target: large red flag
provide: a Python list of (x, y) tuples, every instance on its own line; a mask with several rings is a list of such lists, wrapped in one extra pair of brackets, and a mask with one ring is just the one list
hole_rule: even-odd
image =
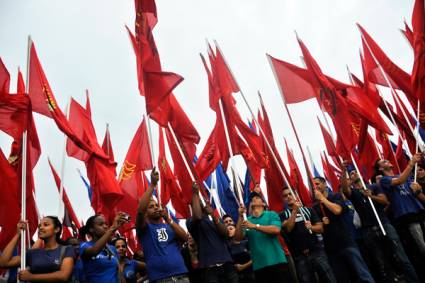
[(364, 134), (362, 134), (359, 140), (358, 151), (357, 158), (358, 156), (359, 169), (362, 176), (365, 180), (370, 180), (374, 173), (374, 166), (375, 162), (379, 159), (379, 154), (375, 142), (367, 131), (366, 129)]
[(411, 87), (412, 91), (416, 98), (420, 100), (423, 105), (425, 102), (425, 9), (424, 0), (416, 0), (415, 3), (412, 16), (413, 39), (414, 61), (411, 78)]
[(33, 43), (31, 46), (29, 73), (29, 96), (31, 100), (32, 110), (48, 117), (53, 118), (59, 129), (63, 132), (79, 147), (91, 154), (92, 149), (77, 136), (69, 124), (65, 116), (59, 107), (53, 94), (38, 58), (34, 45)]
[(130, 145), (119, 175), (119, 183), (124, 195), (117, 205), (117, 211), (125, 211), (131, 215), (133, 225), (136, 217), (138, 201), (148, 187), (147, 179), (143, 171), (152, 169), (152, 160), (147, 129), (146, 120), (143, 119), (136, 132)]
[[(63, 186), (63, 193), (62, 198), (65, 208), (66, 213), (70, 218), (70, 220), (74, 223), (72, 223), (77, 229), (81, 229), (81, 224), (78, 218), (75, 213), (67, 194), (65, 189)], [(51, 163), (50, 159), (49, 158), (48, 162), (55, 181), (56, 186), (59, 192), (60, 192), (61, 179), (60, 178), (56, 171)]]
[[(70, 107), (69, 112), (69, 124), (72, 128), (75, 134), (86, 144), (95, 152), (99, 155), (104, 157), (109, 160), (108, 157), (103, 150), (98, 144), (96, 134), (90, 117), (85, 109), (77, 102), (73, 99), (71, 99)], [(69, 139), (68, 138), (66, 148), (68, 155), (82, 161), (87, 161), (91, 154), (75, 144), (73, 140)]]
[(217, 121), (215, 125), (209, 136), (204, 148), (199, 156), (195, 166), (197, 172), (200, 180), (206, 180), (209, 175), (216, 169), (221, 160), (221, 156), (219, 146), (217, 140), (217, 136), (218, 126)]
[[(392, 62), (379, 46), (367, 32), (358, 24), (358, 26), (362, 34), (363, 51), (364, 55), (365, 63), (369, 72), (367, 77), (374, 83), (389, 87), (389, 86), (384, 77), (373, 57), (378, 61), (387, 75), (391, 85), (395, 88), (400, 89), (405, 93), (409, 101), (414, 108), (415, 103), (415, 99), (412, 93), (410, 83), (410, 75), (397, 66), (396, 64)], [(374, 55), (372, 57), (371, 51)]]

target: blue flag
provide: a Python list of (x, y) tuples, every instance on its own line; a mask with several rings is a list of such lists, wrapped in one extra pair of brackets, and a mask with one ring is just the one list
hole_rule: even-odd
[(79, 175), (86, 187), (88, 192), (88, 196), (91, 204), (92, 201), (93, 191), (89, 183), (83, 176), (79, 170), (78, 171)]

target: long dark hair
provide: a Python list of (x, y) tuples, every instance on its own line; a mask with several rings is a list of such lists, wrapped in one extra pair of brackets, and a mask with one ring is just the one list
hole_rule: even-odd
[(55, 239), (57, 243), (61, 245), (65, 245), (65, 243), (61, 238), (63, 226), (58, 217), (54, 216), (46, 216), (43, 218), (48, 218), (52, 220), (54, 228), (59, 228), (59, 230), (55, 235)]
[(86, 235), (94, 236), (91, 234), (90, 229), (94, 227), (94, 224), (97, 217), (101, 216), (101, 214), (95, 214), (87, 219), (86, 224), (80, 228), (79, 233), (80, 239), (84, 241), (86, 240)]

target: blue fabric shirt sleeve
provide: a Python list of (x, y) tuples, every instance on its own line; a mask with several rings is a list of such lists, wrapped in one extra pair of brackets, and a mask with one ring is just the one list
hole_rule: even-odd
[(72, 247), (73, 246), (66, 246), (65, 252), (64, 254), (64, 258), (69, 257), (74, 258), (74, 251)]
[(381, 188), (385, 190), (388, 190), (391, 186), (392, 178), (389, 176), (383, 176), (380, 181)]
[(90, 243), (86, 242), (82, 242), (84, 243), (81, 243), (79, 251), (80, 256), (81, 255), (83, 255), (85, 250), (90, 247), (91, 247)]

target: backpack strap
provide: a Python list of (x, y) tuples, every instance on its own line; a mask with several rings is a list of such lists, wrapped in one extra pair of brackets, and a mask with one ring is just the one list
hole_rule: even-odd
[(65, 254), (65, 253), (67, 246), (65, 246), (61, 245), (60, 256), (60, 260), (61, 264), (64, 258)]

